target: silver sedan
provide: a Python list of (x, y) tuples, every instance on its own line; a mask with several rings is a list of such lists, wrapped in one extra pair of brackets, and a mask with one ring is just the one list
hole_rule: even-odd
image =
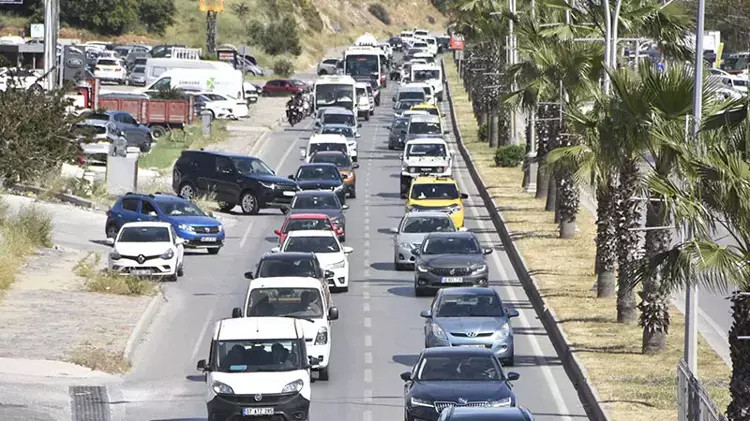
[(414, 263), (417, 257), (413, 254), (413, 250), (419, 249), (424, 238), (428, 234), (432, 232), (453, 232), (458, 231), (447, 213), (435, 211), (426, 211), (416, 212), (408, 212), (402, 219), (398, 227), (390, 229), (394, 236), (394, 264), (397, 270), (408, 270)]

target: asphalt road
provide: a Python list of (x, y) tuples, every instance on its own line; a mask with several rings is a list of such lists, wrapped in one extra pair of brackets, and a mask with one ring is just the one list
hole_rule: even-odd
[[(311, 421), (340, 420), (386, 421), (403, 419), (403, 384), (398, 375), (410, 369), (423, 345), (421, 310), (426, 309), (432, 299), (414, 297), (411, 272), (396, 272), (392, 263), (392, 235), (387, 231), (397, 224), (404, 212), (403, 202), (399, 197), (399, 153), (387, 150), (388, 127), (392, 118), (390, 99), (397, 87), (391, 82), (374, 117), (363, 125), (359, 142), (358, 198), (349, 200), (347, 244), (356, 250), (350, 255), (351, 285), (349, 292), (334, 295), (334, 303), (340, 310), (341, 318), (333, 323), (330, 381), (313, 383)], [(231, 316), (231, 308), (241, 305), (247, 286), (243, 273), (254, 268), (260, 256), (276, 244), (273, 229), (280, 226), (284, 218), (278, 210), (265, 210), (256, 216), (240, 216), (240, 222), (228, 231), (227, 243), (219, 255), (192, 254), (186, 257), (185, 277), (166, 287), (167, 302), (153, 323), (146, 340), (136, 351), (133, 372), (120, 384), (110, 386), (113, 417), (131, 420), (202, 420), (206, 417), (204, 376), (195, 370), (196, 360), (207, 357), (214, 321)], [(467, 211), (466, 226), (480, 236), (480, 241), (496, 249), (489, 259), (491, 285), (499, 291), (505, 302), (519, 310), (521, 316), (513, 321), (516, 344), (516, 367), (509, 368), (522, 376), (514, 385), (519, 404), (528, 407), (539, 420), (587, 419), (577, 395), (523, 290), (465, 168), (457, 152), (455, 173), (461, 188), (470, 196), (465, 202)], [(273, 134), (258, 155), (282, 176), (293, 173), (300, 163), (299, 150), (309, 136), (310, 119), (302, 124)]]

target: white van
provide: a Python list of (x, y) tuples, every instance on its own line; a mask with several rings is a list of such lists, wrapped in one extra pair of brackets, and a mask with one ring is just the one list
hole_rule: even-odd
[(146, 67), (145, 72), (147, 85), (151, 84), (162, 76), (167, 71), (179, 69), (199, 69), (221, 71), (225, 71), (229, 69), (235, 70), (231, 64), (225, 62), (217, 61), (200, 60), (190, 59), (166, 58), (148, 58), (146, 62)]
[(216, 322), (210, 348), (208, 360), (198, 360), (197, 369), (206, 373), (208, 420), (253, 417), (279, 418), (290, 420), (308, 420), (311, 396), (310, 375), (311, 367), (318, 364), (317, 358), (307, 356), (304, 329), (305, 320), (282, 317), (246, 317), (220, 320)]
[(340, 134), (315, 134), (310, 137), (307, 147), (300, 149), (301, 159), (305, 159), (308, 163), (311, 156), (317, 152), (322, 151), (339, 151), (345, 153), (351, 158), (353, 162), (357, 162), (358, 158), (357, 144), (355, 140), (351, 140)]
[(170, 70), (162, 74), (158, 79), (141, 90), (141, 92), (149, 94), (157, 92), (162, 88), (171, 88), (197, 92), (210, 92), (231, 97), (237, 100), (246, 100), (244, 89), (242, 72), (235, 70), (231, 68), (222, 70), (210, 69), (178, 69)]
[(426, 137), (409, 140), (405, 143), (404, 151), (401, 157), (402, 162), (401, 166), (400, 191), (402, 194), (406, 192), (411, 184), (412, 179), (418, 176), (427, 174), (442, 177), (452, 177), (453, 152), (449, 148), (447, 142), (442, 137)]
[(288, 317), (297, 318), (306, 322), (303, 326), (306, 338), (315, 339), (306, 342), (307, 354), (318, 359), (318, 365), (311, 368), (318, 373), (319, 380), (329, 380), (330, 353), (331, 347), (331, 321), (339, 318), (339, 310), (329, 301), (330, 294), (326, 294), (320, 281), (314, 278), (298, 277), (278, 277), (274, 278), (261, 278), (251, 281), (245, 300), (244, 308), (234, 308), (232, 317)]
[(418, 83), (426, 83), (431, 85), (433, 89), (435, 97), (437, 101), (443, 101), (443, 78), (441, 66), (433, 64), (412, 64), (410, 71), (410, 81)]
[(372, 95), (372, 89), (370, 83), (361, 82), (357, 82), (355, 86), (358, 101), (357, 108), (358, 112), (358, 116), (364, 116), (365, 120), (369, 121), (370, 116), (374, 114), (374, 110), (375, 106), (374, 102), (374, 98)]

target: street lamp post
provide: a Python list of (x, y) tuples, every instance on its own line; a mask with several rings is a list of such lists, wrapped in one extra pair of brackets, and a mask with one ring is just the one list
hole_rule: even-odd
[(57, 47), (59, 24), (59, 15), (60, 9), (59, 4), (60, 0), (45, 0), (44, 5), (44, 28), (45, 32), (44, 45), (44, 72), (45, 76), (44, 85), (47, 90), (52, 90), (56, 88), (57, 80), (54, 70), (57, 63)]

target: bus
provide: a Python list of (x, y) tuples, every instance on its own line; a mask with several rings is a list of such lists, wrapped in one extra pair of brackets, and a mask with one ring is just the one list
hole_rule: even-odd
[(355, 81), (351, 76), (345, 75), (333, 75), (331, 76), (322, 76), (317, 79), (314, 85), (313, 91), (314, 97), (314, 111), (317, 112), (320, 108), (329, 107), (341, 107), (349, 110), (355, 113), (357, 112), (356, 107), (357, 102)]
[(364, 81), (371, 79), (376, 80), (381, 87), (385, 85), (387, 79), (385, 61), (386, 59), (385, 54), (380, 48), (374, 47), (355, 47), (346, 50), (344, 54), (344, 73), (357, 80)]

